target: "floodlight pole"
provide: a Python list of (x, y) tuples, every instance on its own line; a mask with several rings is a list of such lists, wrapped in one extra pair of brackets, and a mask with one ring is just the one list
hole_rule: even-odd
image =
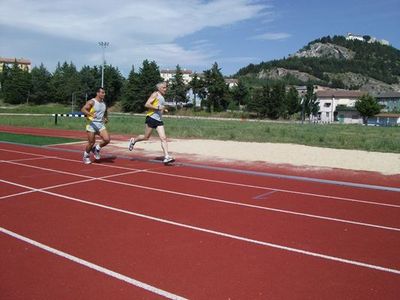
[(108, 42), (101, 41), (103, 42), (99, 42), (98, 44), (102, 49), (102, 70), (101, 87), (105, 88), (104, 87), (104, 74), (105, 58), (105, 48), (109, 46), (110, 43)]

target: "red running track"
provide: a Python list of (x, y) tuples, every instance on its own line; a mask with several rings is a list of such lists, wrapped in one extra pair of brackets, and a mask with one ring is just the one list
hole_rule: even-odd
[(400, 292), (400, 194), (396, 191), (384, 191), (274, 178), (179, 166), (169, 167), (154, 163), (117, 159), (87, 166), (81, 163), (79, 154), (53, 150), (5, 144), (0, 144), (0, 183), (1, 263), (0, 290), (6, 299), (47, 298), (68, 299), (146, 299), (178, 296), (191, 299), (336, 299), (341, 298), (396, 299)]

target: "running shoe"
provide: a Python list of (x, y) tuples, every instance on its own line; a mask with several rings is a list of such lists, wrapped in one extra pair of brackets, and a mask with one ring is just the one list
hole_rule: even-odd
[(163, 161), (164, 164), (167, 164), (172, 163), (176, 160), (174, 158), (167, 156), (169, 157), (165, 157)]
[(101, 156), (100, 155), (100, 150), (97, 149), (95, 145), (92, 149), (92, 151), (96, 160), (100, 160)]
[(128, 149), (130, 151), (132, 151), (134, 147), (135, 143), (136, 143), (134, 138), (131, 138), (129, 142)]
[(90, 156), (84, 156), (83, 159), (83, 163), (86, 164), (91, 164)]

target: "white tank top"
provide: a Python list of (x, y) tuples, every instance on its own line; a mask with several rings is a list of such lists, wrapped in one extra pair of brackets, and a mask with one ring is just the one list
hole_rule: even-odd
[(88, 120), (92, 122), (103, 122), (103, 118), (106, 110), (106, 106), (104, 102), (105, 101), (100, 102), (93, 98), (94, 104), (91, 109), (90, 112), (95, 114), (95, 117), (88, 117)]

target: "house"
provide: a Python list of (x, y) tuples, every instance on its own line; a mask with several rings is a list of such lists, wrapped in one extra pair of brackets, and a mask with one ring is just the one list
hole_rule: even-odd
[(10, 66), (11, 66), (15, 63), (23, 70), (30, 72), (31, 70), (31, 61), (27, 59), (19, 58), (21, 59), (14, 58), (10, 58), (0, 57), (0, 73), (2, 72), (5, 65)]
[[(163, 80), (168, 82), (170, 80), (176, 75), (176, 69), (172, 70), (168, 69), (165, 69), (160, 71), (160, 75), (163, 79)], [(192, 77), (193, 71), (191, 70), (182, 69), (181, 71), (184, 83), (187, 84), (192, 80)]]
[(400, 126), (400, 114), (388, 113), (380, 113), (376, 115), (376, 116), (368, 118), (367, 124), (371, 126)]
[(349, 107), (342, 105), (338, 105), (336, 108), (336, 121), (337, 121), (342, 124), (363, 124), (363, 120), (362, 117), (355, 107)]
[[(341, 122), (349, 121), (349, 123), (360, 123), (355, 121), (356, 115), (354, 112), (355, 108), (355, 102), (365, 93), (360, 91), (343, 90), (335, 89), (330, 89), (326, 90), (320, 90), (316, 92), (317, 99), (318, 99), (320, 108), (318, 114), (318, 120), (324, 123), (330, 123), (342, 120)], [(341, 116), (339, 112), (336, 107), (340, 107)], [(346, 110), (343, 108), (349, 108), (348, 112), (344, 113)]]
[(226, 78), (224, 79), (226, 84), (227, 84), (229, 89), (236, 87), (238, 84), (238, 79)]
[(386, 40), (382, 39), (380, 40), (375, 37), (371, 37), (367, 35), (364, 36), (350, 33), (348, 33), (346, 37), (346, 40), (356, 40), (369, 43), (379, 43), (383, 45), (389, 46), (390, 44), (390, 42)]
[(377, 101), (382, 107), (382, 112), (399, 112), (400, 110), (400, 92), (396, 92), (392, 91), (394, 92), (384, 92), (376, 94), (373, 95)]

